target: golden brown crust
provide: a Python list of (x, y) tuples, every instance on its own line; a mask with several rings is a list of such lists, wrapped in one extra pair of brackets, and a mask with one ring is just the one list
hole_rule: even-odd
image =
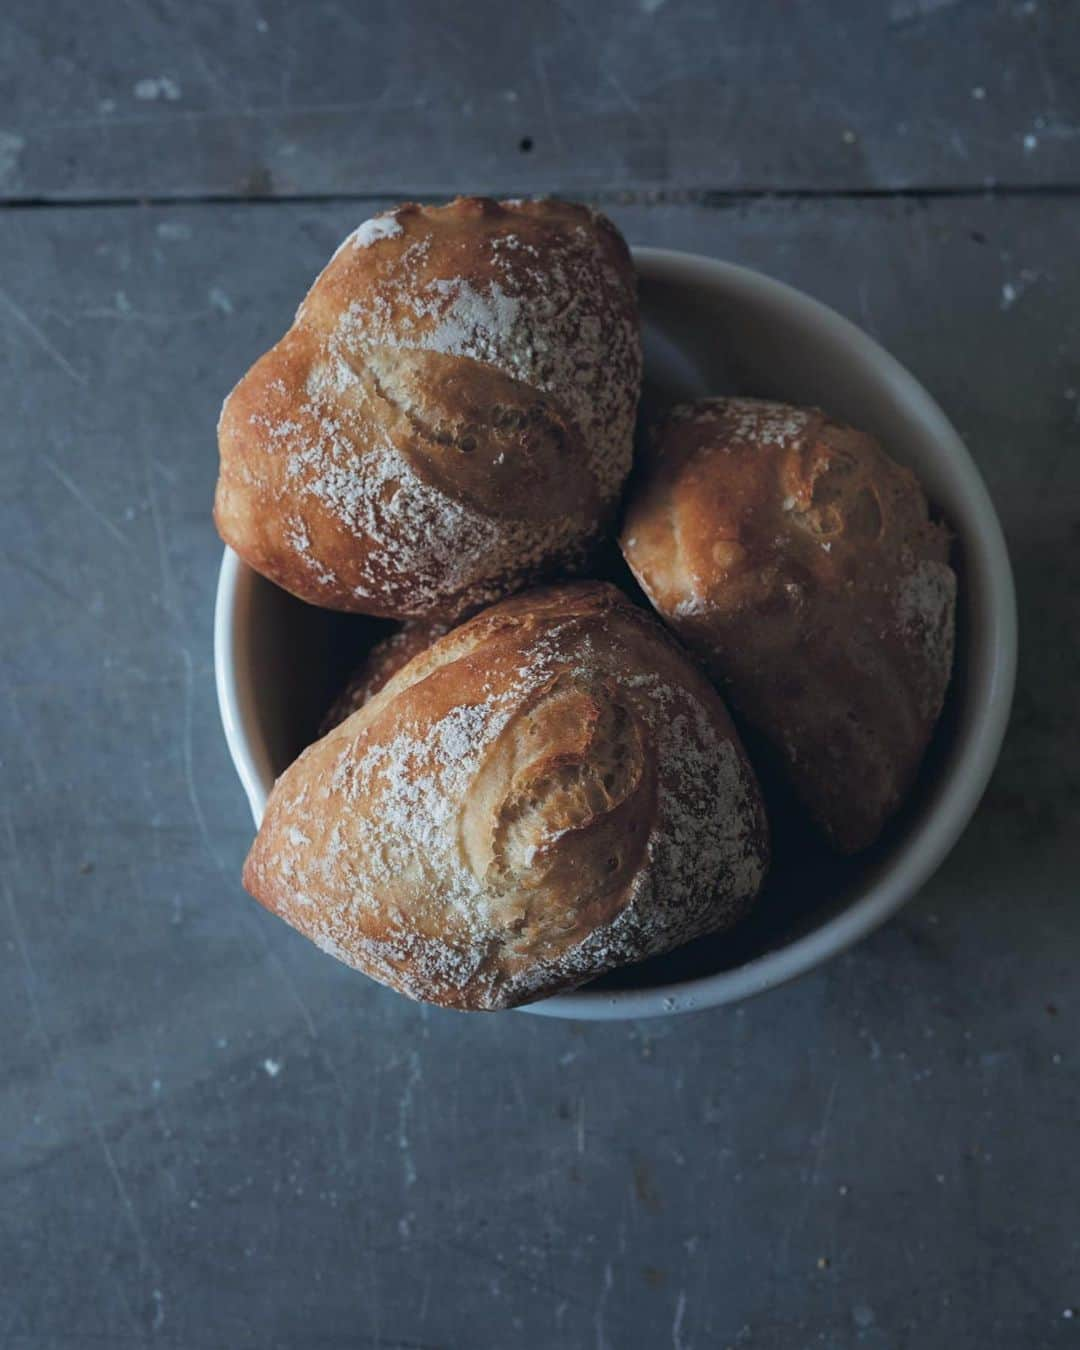
[(443, 207), (404, 206), (364, 224), (343, 243), (310, 290), (286, 336), (254, 365), (225, 401), (219, 426), (221, 463), (214, 513), (221, 536), (254, 568), (304, 600), (326, 607), (396, 617), (459, 616), (534, 580), (576, 566), (611, 517), (629, 466), (641, 364), (634, 275), (627, 248), (609, 221), (582, 206), (552, 201), (512, 203), (465, 197)]
[(354, 670), (346, 684), (328, 710), (320, 726), (320, 736), (328, 733), (359, 709), (414, 657), (423, 652), (448, 631), (445, 624), (417, 620), (404, 623), (394, 632), (374, 643)]
[(728, 925), (743, 913), (759, 889), (768, 857), (766, 827), (757, 785), (722, 703), (703, 675), (652, 618), (607, 584), (583, 583), (527, 593), (492, 607), (440, 639), (401, 669), (359, 711), (304, 753), (276, 784), (243, 874), (250, 893), (334, 955), (413, 997), (463, 1009), (494, 1009), (529, 1001)]
[(778, 749), (798, 794), (838, 848), (852, 852), (871, 843), (910, 787), (942, 705), (952, 663), (955, 591), (947, 530), (929, 519), (925, 495), (911, 472), (892, 461), (874, 440), (818, 411), (748, 399), (712, 399), (678, 408), (655, 430), (646, 464), (631, 496), (620, 542), (627, 561), (659, 613), (704, 661), (737, 707)]

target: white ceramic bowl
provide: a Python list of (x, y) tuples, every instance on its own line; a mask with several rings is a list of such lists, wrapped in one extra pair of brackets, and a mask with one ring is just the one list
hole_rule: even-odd
[[(730, 934), (708, 939), (531, 1006), (527, 1011), (570, 1018), (605, 1019), (664, 1015), (723, 1004), (771, 988), (822, 963), (874, 929), (920, 889), (954, 845), (979, 802), (999, 752), (1011, 702), (1016, 662), (1016, 614), (1012, 576), (1002, 532), (982, 479), (953, 426), (919, 383), (874, 341), (837, 313), (784, 284), (738, 266), (673, 251), (635, 248), (646, 349), (645, 409), (676, 398), (735, 391), (816, 405), (878, 437), (891, 455), (912, 467), (956, 535), (955, 563), (960, 579), (957, 663), (948, 704), (911, 801), (875, 848), (853, 860), (835, 860), (794, 820), (773, 824), (777, 855), (770, 881), (753, 915)], [(226, 549), (220, 575), (215, 612), (215, 669), (220, 709), (229, 749), (258, 824), (274, 779), (308, 741), (357, 652), (380, 625), (308, 607), (264, 580)]]

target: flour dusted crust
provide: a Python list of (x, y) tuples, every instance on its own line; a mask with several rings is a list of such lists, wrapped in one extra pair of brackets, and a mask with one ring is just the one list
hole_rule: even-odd
[(663, 951), (734, 922), (759, 890), (767, 860), (766, 824), (756, 782), (721, 701), (706, 679), (651, 617), (606, 583), (579, 583), (535, 591), (498, 604), (443, 637), (397, 672), (359, 711), (303, 753), (277, 782), (243, 875), (250, 893), (333, 955), (414, 998), (465, 1009), (502, 1009), (577, 985), (607, 970)]
[(246, 375), (225, 401), (219, 426), (221, 462), (214, 514), (222, 538), (254, 568), (300, 598), (324, 607), (395, 617), (457, 617), (534, 581), (581, 566), (594, 539), (609, 525), (629, 466), (641, 367), (635, 279), (626, 244), (608, 220), (583, 206), (553, 201), (507, 202), (465, 197), (441, 208), (409, 204), (366, 223), (345, 240), (309, 292), (288, 332)]
[(631, 498), (620, 541), (627, 562), (659, 613), (707, 665), (737, 707), (777, 748), (796, 791), (838, 849), (851, 852), (871, 844), (910, 788), (942, 705), (953, 661), (956, 579), (948, 563), (949, 541), (945, 528), (929, 519), (926, 497), (913, 475), (890, 459), (873, 439), (814, 410), (743, 398), (706, 400), (676, 408), (654, 432), (650, 452)]

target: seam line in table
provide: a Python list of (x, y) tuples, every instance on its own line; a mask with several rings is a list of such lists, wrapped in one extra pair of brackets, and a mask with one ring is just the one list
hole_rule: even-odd
[[(540, 196), (583, 197), (590, 202), (615, 206), (679, 206), (721, 209), (746, 202), (771, 201), (929, 201), (943, 199), (989, 200), (1080, 197), (1080, 183), (1043, 184), (999, 184), (979, 186), (933, 186), (837, 188), (632, 189), (555, 189)], [(390, 188), (378, 192), (253, 195), (222, 193), (115, 194), (96, 196), (68, 196), (0, 197), (0, 209), (13, 211), (209, 205), (262, 206), (293, 205), (376, 204), (388, 200), (449, 199), (455, 193)], [(500, 190), (498, 195), (513, 195), (511, 190)]]

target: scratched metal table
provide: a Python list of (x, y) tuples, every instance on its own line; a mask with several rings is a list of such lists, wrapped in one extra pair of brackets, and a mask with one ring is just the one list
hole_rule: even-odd
[[(0, 13), (0, 235), (2, 658), (0, 1347), (88, 1347), (424, 1348), (1019, 1347), (1079, 1344), (1080, 725), (1080, 8), (1066, 0), (690, 4), (687, 0), (501, 5), (8, 1)], [(211, 606), (219, 549), (210, 520), (216, 413), (226, 387), (282, 331), (307, 283), (344, 232), (385, 202), (461, 190), (578, 194), (605, 205), (632, 241), (701, 251), (762, 268), (821, 297), (880, 337), (937, 394), (967, 438), (1002, 512), (1018, 573), (1024, 646), (1015, 716), (997, 776), (963, 842), (919, 900), (861, 947), (797, 984), (737, 1008), (666, 1022), (585, 1026), (512, 1015), (470, 1018), (414, 1006), (329, 961), (244, 897), (237, 879), (251, 824), (220, 735), (211, 673)]]

